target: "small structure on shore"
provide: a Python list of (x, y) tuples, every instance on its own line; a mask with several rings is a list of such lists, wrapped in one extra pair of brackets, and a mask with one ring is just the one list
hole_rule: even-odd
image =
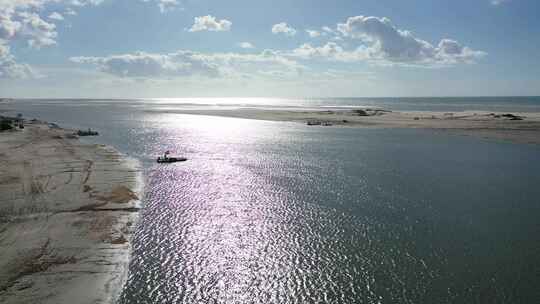
[(366, 109), (355, 109), (351, 110), (352, 115), (357, 116), (380, 116), (391, 112), (390, 110), (378, 109), (364, 108)]
[(369, 114), (365, 111), (367, 110), (359, 109), (354, 109), (356, 110), (352, 110), (352, 112), (359, 116), (369, 116)]
[(22, 114), (20, 113), (19, 112), (14, 120), (15, 127), (16, 126), (20, 129), (24, 129), (24, 119)]
[(97, 136), (100, 134), (96, 131), (94, 131), (89, 128), (87, 128), (89, 129), (84, 131), (82, 130), (78, 130), (77, 133), (78, 136)]
[(487, 115), (490, 116), (492, 116), (494, 118), (501, 118), (509, 120), (522, 120), (525, 118), (522, 116), (520, 116), (509, 113), (503, 114), (499, 114), (491, 113)]
[(310, 126), (331, 126), (334, 124), (330, 121), (326, 121), (310, 120), (311, 121), (307, 121), (307, 125)]
[(521, 116), (516, 115), (508, 113), (509, 114), (502, 114), (501, 116), (510, 120), (523, 120), (523, 117)]

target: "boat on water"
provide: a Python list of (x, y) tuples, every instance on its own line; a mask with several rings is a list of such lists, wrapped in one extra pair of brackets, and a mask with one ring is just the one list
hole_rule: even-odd
[(157, 159), (157, 163), (169, 163), (182, 162), (187, 161), (187, 158), (181, 157), (173, 157), (169, 156), (170, 152), (168, 151), (166, 152), (165, 152), (163, 156), (159, 156)]
[(87, 129), (89, 130), (78, 130), (76, 134), (79, 136), (97, 136), (100, 134), (96, 131), (94, 131), (89, 128)]
[(157, 159), (157, 163), (169, 163), (180, 162), (187, 161), (187, 158), (179, 157), (158, 157)]

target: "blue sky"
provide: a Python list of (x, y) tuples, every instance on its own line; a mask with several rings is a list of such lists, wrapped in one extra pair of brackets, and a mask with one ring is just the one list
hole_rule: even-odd
[(277, 0), (272, 1), (146, 0), (0, 0), (0, 95), (19, 97), (129, 97), (250, 96), (272, 97), (391, 96), (540, 95), (540, 22), (537, 17), (540, 2), (531, 0), (418, 1), (350, 0), (337, 1)]

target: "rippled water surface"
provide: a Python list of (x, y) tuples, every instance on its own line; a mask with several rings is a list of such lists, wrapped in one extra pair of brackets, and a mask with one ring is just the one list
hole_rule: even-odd
[[(137, 303), (539, 303), (540, 245), (540, 147), (493, 142), (420, 130), (366, 129), (335, 127), (308, 127), (300, 124), (159, 113), (118, 106), (89, 104), (76, 106), (18, 106), (20, 111), (73, 126), (90, 126), (102, 132), (101, 141), (113, 144), (124, 152), (141, 160), (145, 171), (146, 187), (145, 204), (133, 244), (134, 250), (127, 285), (120, 300), (122, 304)], [(188, 163), (156, 165), (153, 157), (166, 150), (188, 157)]]

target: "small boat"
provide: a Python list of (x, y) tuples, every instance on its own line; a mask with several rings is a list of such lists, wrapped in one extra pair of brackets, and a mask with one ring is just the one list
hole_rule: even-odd
[(157, 159), (157, 163), (167, 163), (182, 162), (187, 161), (187, 158), (181, 157), (169, 157), (170, 151), (166, 151), (163, 156), (159, 156)]
[(179, 157), (158, 157), (157, 159), (157, 163), (167, 163), (182, 162), (187, 161), (187, 158)]
[(97, 136), (100, 134), (96, 131), (94, 131), (89, 128), (88, 129), (87, 131), (79, 130), (77, 131), (77, 135), (80, 136)]

